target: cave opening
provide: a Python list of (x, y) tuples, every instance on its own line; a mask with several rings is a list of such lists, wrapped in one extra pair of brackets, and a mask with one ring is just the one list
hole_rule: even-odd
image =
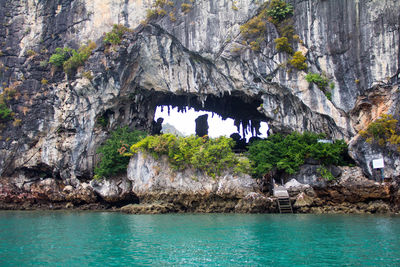
[[(239, 133), (241, 138), (245, 138), (248, 143), (250, 137), (256, 136), (262, 138), (267, 138), (268, 124), (262, 120), (257, 134), (255, 131), (251, 135), (251, 128), (244, 129), (241, 123), (238, 128), (235, 124), (235, 120), (229, 117), (224, 120), (219, 114), (207, 111), (197, 111), (192, 108), (187, 107), (184, 111), (179, 111), (179, 107), (165, 106), (158, 106), (155, 115), (155, 122), (160, 118), (163, 118), (162, 129), (162, 133), (172, 133), (181, 136), (185, 136), (194, 135), (196, 126), (195, 119), (203, 115), (208, 115), (208, 136), (215, 138), (220, 136), (224, 136), (228, 137), (232, 134)], [(243, 135), (244, 130), (245, 131), (250, 134)]]
[(195, 118), (208, 113), (208, 134), (210, 137), (229, 136), (234, 133), (240, 134), (241, 138), (248, 140), (252, 137), (257, 137), (264, 138), (268, 136), (268, 120), (262, 112), (262, 100), (260, 95), (250, 96), (241, 93), (237, 93), (229, 95), (218, 96), (212, 95), (204, 95), (186, 94), (178, 95), (170, 93), (163, 93), (157, 92), (151, 96), (152, 107), (154, 111), (153, 121), (155, 121), (159, 118), (163, 118), (163, 132), (171, 131), (183, 135), (195, 134)]

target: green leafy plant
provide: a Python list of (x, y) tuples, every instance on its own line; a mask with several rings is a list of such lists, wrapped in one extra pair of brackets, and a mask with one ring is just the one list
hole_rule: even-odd
[(264, 40), (265, 39), (260, 37), (258, 38), (254, 41), (250, 42), (250, 46), (253, 51), (259, 51), (261, 47), (261, 44)]
[(129, 158), (123, 155), (129, 148), (133, 144), (139, 141), (146, 136), (146, 133), (139, 131), (129, 131), (127, 127), (119, 128), (112, 132), (110, 136), (103, 145), (98, 148), (97, 153), (100, 154), (100, 160), (94, 170), (95, 175), (95, 179), (109, 178), (122, 172), (125, 171), (129, 162)]
[(272, 19), (269, 20), (275, 24), (277, 24), (282, 21), (287, 17), (291, 15), (293, 15), (293, 6), (281, 0), (272, 0), (269, 5), (267, 11), (268, 16)]
[(280, 52), (288, 52), (286, 53), (291, 54), (293, 53), (293, 49), (290, 44), (287, 37), (279, 37), (281, 38), (276, 38), (274, 41), (276, 45), (276, 49)]
[(289, 62), (292, 66), (300, 70), (306, 70), (307, 68), (307, 63), (305, 63), (306, 59), (306, 57), (299, 51), (298, 51), (294, 53), (293, 57)]
[(77, 50), (68, 47), (62, 48), (56, 48), (55, 53), (51, 55), (49, 63), (55, 66), (59, 67), (63, 66), (63, 71), (69, 75), (74, 73), (78, 67), (83, 65), (86, 60), (88, 59), (92, 52), (92, 50), (96, 48), (96, 44), (90, 40), (87, 45), (82, 46)]
[(119, 45), (121, 42), (124, 34), (127, 32), (131, 31), (130, 29), (120, 24), (114, 24), (113, 27), (112, 31), (107, 33), (106, 34), (103, 40), (104, 43), (106, 44)]
[(2, 103), (0, 103), (0, 122), (5, 122), (9, 120), (11, 120), (12, 116), (12, 111), (8, 108), (6, 104)]
[(63, 66), (64, 72), (70, 75), (74, 73), (78, 67), (82, 66), (86, 60), (91, 56), (92, 50), (96, 48), (96, 44), (95, 43), (90, 41), (87, 45), (82, 46), (76, 51), (72, 49), (72, 55), (64, 62)]
[(240, 30), (242, 35), (245, 37), (249, 37), (253, 36), (257, 37), (266, 31), (266, 22), (263, 18), (263, 17), (259, 15), (250, 19), (248, 22), (240, 26)]
[(30, 57), (36, 56), (37, 54), (35, 51), (30, 49), (31, 50), (28, 50), (26, 51), (26, 55)]
[(328, 78), (317, 73), (308, 73), (305, 78), (307, 81), (307, 82), (316, 84), (321, 90), (325, 90), (327, 88), (329, 81), (329, 79)]
[(400, 152), (400, 124), (398, 120), (393, 117), (393, 115), (387, 114), (383, 114), (380, 118), (369, 124), (366, 130), (359, 131), (359, 133), (364, 139), (369, 143), (377, 142), (379, 146), (385, 146), (392, 145), (396, 147), (398, 152)]
[(324, 93), (327, 98), (327, 99), (331, 101), (332, 99), (332, 93), (330, 92), (326, 92)]
[(51, 55), (50, 60), (49, 58), (49, 63), (55, 66), (59, 67), (63, 66), (64, 62), (71, 56), (72, 56), (72, 49), (68, 47), (63, 47), (65, 48), (57, 48), (55, 49), (55, 53)]
[(306, 158), (311, 158), (317, 160), (323, 165), (346, 165), (347, 144), (342, 140), (336, 140), (334, 144), (326, 143), (321, 143), (317, 141), (325, 136), (322, 134), (308, 133), (308, 132), (301, 134), (294, 132), (286, 136), (278, 134), (272, 135), (265, 140), (256, 141), (249, 146), (248, 156), (251, 162), (253, 170), (253, 175), (256, 177), (261, 177), (268, 172), (275, 168), (280, 171), (290, 174), (293, 174), (297, 172), (300, 166), (304, 164)]
[(292, 18), (287, 18), (285, 19), (277, 24), (276, 23), (277, 30), (281, 37), (285, 37), (288, 38), (289, 41), (296, 40), (295, 35), (295, 31)]
[(284, 1), (278, 0), (274, 0), (264, 4), (257, 15), (249, 20), (247, 22), (240, 26), (240, 31), (243, 37), (247, 40), (251, 47), (251, 49), (256, 51), (260, 50), (260, 37), (263, 41), (264, 39), (265, 32), (267, 28), (267, 21), (273, 23), (276, 27), (282, 38), (278, 38), (274, 41), (276, 42), (278, 51), (283, 52), (293, 53), (293, 50), (289, 42), (293, 40), (294, 30), (293, 21), (289, 18), (293, 13), (293, 8), (290, 4), (286, 4)]
[(249, 172), (250, 166), (249, 162), (236, 156), (232, 149), (234, 142), (231, 138), (221, 137), (214, 139), (203, 138), (195, 136), (180, 137), (170, 134), (162, 134), (164, 135), (149, 136), (130, 147), (130, 153), (125, 154), (129, 156), (140, 151), (144, 151), (151, 154), (153, 157), (157, 158), (163, 155), (167, 156), (172, 167), (177, 170), (181, 170), (192, 167), (201, 171), (214, 178), (219, 175), (224, 170), (231, 168), (238, 172)]
[(318, 174), (323, 178), (329, 181), (335, 180), (335, 178), (331, 172), (332, 171), (330, 171), (324, 166), (322, 166), (317, 169)]

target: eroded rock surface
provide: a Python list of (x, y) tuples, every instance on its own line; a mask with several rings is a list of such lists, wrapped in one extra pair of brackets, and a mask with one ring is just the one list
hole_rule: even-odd
[(398, 191), (398, 187), (397, 183), (382, 183), (369, 180), (363, 173), (360, 167), (342, 167), (342, 176), (337, 180), (328, 182), (324, 185), (314, 186), (311, 188), (305, 188), (297, 187), (298, 190), (293, 190), (289, 191), (290, 195), (294, 198), (294, 206), (298, 212), (325, 213), (383, 213), (398, 212), (399, 208), (395, 201)]
[(140, 206), (130, 206), (131, 212), (135, 213), (139, 210), (143, 211), (147, 210), (152, 212), (159, 207), (166, 204), (165, 209), (160, 207), (160, 211), (167, 209), (177, 212), (263, 212), (270, 211), (275, 202), (266, 196), (262, 195), (255, 180), (247, 175), (241, 174), (236, 175), (229, 172), (226, 172), (214, 179), (201, 172), (191, 169), (186, 169), (182, 171), (175, 171), (169, 166), (168, 159), (164, 157), (156, 159), (147, 154), (140, 152), (132, 157), (128, 167), (127, 178), (132, 184), (132, 192), (139, 198)]

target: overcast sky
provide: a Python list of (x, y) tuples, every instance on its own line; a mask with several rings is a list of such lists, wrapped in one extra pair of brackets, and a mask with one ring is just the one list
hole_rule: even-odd
[[(234, 125), (234, 120), (229, 118), (224, 120), (217, 114), (215, 112), (213, 116), (211, 112), (201, 111), (197, 112), (192, 109), (187, 110), (185, 113), (179, 112), (178, 113), (177, 108), (170, 109), (170, 114), (168, 117), (168, 108), (166, 107), (163, 108), (163, 112), (161, 112), (161, 107), (157, 107), (155, 118), (156, 121), (159, 117), (165, 118), (163, 123), (168, 123), (174, 126), (177, 130), (181, 132), (185, 135), (195, 134), (195, 119), (199, 116), (204, 114), (208, 114), (209, 136), (214, 138), (220, 136), (225, 136), (229, 137), (233, 133), (237, 132), (237, 128)], [(261, 123), (260, 131), (262, 135), (259, 137), (266, 137), (266, 133), (268, 129), (267, 123)], [(250, 135), (248, 138), (252, 137)]]

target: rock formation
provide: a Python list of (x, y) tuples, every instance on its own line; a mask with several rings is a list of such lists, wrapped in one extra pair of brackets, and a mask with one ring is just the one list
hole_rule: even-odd
[[(174, 7), (164, 7), (167, 14), (154, 16), (144, 23), (147, 8), (152, 8), (153, 1), (102, 1), (98, 0), (22, 1), (0, 1), (0, 87), (7, 105), (14, 113), (12, 120), (1, 122), (0, 163), (1, 188), (6, 191), (9, 185), (18, 191), (17, 181), (22, 180), (36, 185), (40, 181), (51, 181), (52, 186), (71, 186), (74, 193), (93, 178), (93, 167), (97, 163), (96, 150), (114, 128), (121, 124), (133, 128), (150, 130), (156, 107), (162, 105), (194, 108), (216, 112), (224, 118), (231, 117), (245, 126), (267, 121), (273, 132), (306, 131), (325, 132), (330, 138), (344, 138), (351, 142), (350, 153), (366, 174), (371, 177), (370, 160), (377, 154), (383, 154), (387, 163), (386, 174), (395, 178), (400, 174), (399, 154), (388, 154), (380, 148), (369, 146), (356, 133), (383, 113), (399, 113), (400, 50), (399, 45), (400, 6), (397, 0), (348, 1), (290, 0), (294, 8), (293, 27), (300, 40), (293, 48), (307, 56), (308, 71), (325, 74), (334, 85), (330, 99), (315, 85), (305, 81), (306, 71), (284, 66), (289, 59), (287, 54), (276, 50), (274, 40), (280, 36), (274, 24), (268, 23), (259, 49), (251, 49), (240, 31), (240, 26), (259, 13), (263, 1), (215, 1), (197, 0), (187, 9), (180, 8), (183, 0), (173, 1)], [(70, 76), (46, 63), (56, 48), (67, 46), (77, 49), (91, 39), (98, 45), (87, 61)], [(111, 31), (113, 24), (121, 24), (133, 30), (125, 33), (120, 44), (108, 45), (103, 42), (104, 33)], [(123, 189), (116, 189), (112, 196), (123, 194)], [(85, 198), (85, 202), (91, 203), (94, 197)], [(105, 186), (92, 184), (94, 188)], [(59, 196), (50, 196), (55, 201)]]

